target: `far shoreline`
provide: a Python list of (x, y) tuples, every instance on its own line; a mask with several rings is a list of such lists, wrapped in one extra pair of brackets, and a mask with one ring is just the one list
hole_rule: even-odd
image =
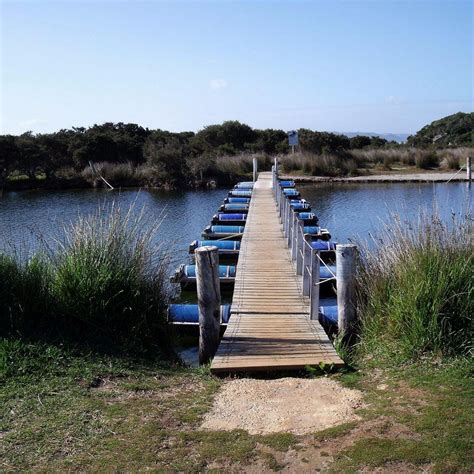
[(311, 176), (299, 175), (283, 174), (279, 177), (286, 180), (292, 180), (299, 184), (330, 183), (408, 183), (412, 182), (427, 183), (467, 182), (469, 182), (464, 173), (454, 177), (455, 173), (447, 172), (416, 172), (418, 173), (394, 174), (379, 174), (359, 176), (345, 177)]
[[(457, 175), (451, 172), (439, 172), (429, 171), (425, 172), (379, 174), (345, 177), (314, 176), (304, 175), (280, 174), (281, 179), (292, 180), (299, 184), (334, 183), (344, 184), (349, 183), (361, 184), (384, 183), (428, 183), (469, 182), (464, 172)], [(49, 182), (45, 180), (39, 180), (35, 183), (30, 182), (26, 181), (9, 182), (4, 188), (0, 188), (0, 195), (12, 192), (33, 191), (53, 191), (94, 189), (98, 190), (107, 188), (101, 184), (94, 186), (78, 180)], [(175, 188), (163, 186), (138, 185), (134, 183), (128, 184), (119, 184), (113, 187), (118, 190), (123, 189), (139, 189), (159, 191), (177, 191), (200, 190), (223, 189), (229, 186), (229, 183), (216, 183), (214, 179)], [(251, 175), (238, 177), (234, 181), (252, 179)]]

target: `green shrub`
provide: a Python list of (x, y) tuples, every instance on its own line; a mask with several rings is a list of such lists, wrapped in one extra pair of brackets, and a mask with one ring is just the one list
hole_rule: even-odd
[(427, 169), (432, 168), (439, 165), (438, 158), (435, 153), (427, 150), (417, 150), (415, 154), (415, 164), (417, 168), (423, 169)]
[(407, 225), (395, 220), (382, 234), (375, 249), (367, 251), (361, 262), (358, 277), (358, 311), (361, 316), (361, 333), (357, 353), (363, 357), (382, 358), (397, 362), (415, 359), (427, 353), (442, 354), (470, 354), (473, 349), (474, 294), (473, 290), (474, 272), (474, 258), (472, 236), (472, 222), (469, 216), (449, 227), (436, 218), (431, 219), (423, 218), (415, 225)]

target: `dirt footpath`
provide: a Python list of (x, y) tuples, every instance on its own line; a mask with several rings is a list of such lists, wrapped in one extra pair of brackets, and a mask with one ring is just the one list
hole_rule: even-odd
[(401, 182), (433, 182), (462, 181), (467, 181), (465, 171), (463, 171), (455, 176), (455, 172), (431, 172), (409, 173), (376, 174), (372, 175), (367, 175), (348, 177), (335, 177), (313, 176), (300, 176), (282, 175), (281, 179), (291, 179), (298, 183), (330, 182), (349, 183), (354, 183)]
[(362, 405), (362, 393), (356, 390), (344, 388), (337, 382), (328, 378), (305, 379), (301, 378), (283, 378), (274, 380), (240, 379), (227, 381), (217, 394), (211, 411), (207, 413), (201, 426), (202, 429), (215, 430), (226, 430), (243, 429), (252, 434), (266, 434), (278, 432), (289, 432), (300, 435), (322, 430), (343, 423), (359, 419), (353, 412)]

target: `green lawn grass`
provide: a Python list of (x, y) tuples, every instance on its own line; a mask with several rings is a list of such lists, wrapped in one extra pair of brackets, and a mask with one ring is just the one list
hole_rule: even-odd
[[(422, 467), (428, 466), (439, 472), (468, 472), (474, 463), (472, 442), (474, 434), (472, 363), (464, 358), (437, 365), (431, 360), (397, 369), (370, 369), (331, 375), (345, 385), (363, 390), (366, 405), (358, 411), (362, 419), (307, 436), (298, 436), (287, 433), (253, 436), (244, 431), (216, 432), (199, 430), (200, 420), (209, 408), (222, 380), (211, 376), (206, 370), (188, 369), (158, 361), (133, 359), (73, 351), (45, 344), (3, 341), (0, 346), (0, 405), (2, 409), (0, 427), (0, 470), (78, 470), (95, 471), (110, 470), (133, 471), (146, 469), (191, 472), (207, 470), (245, 470), (246, 466), (257, 465), (270, 471), (292, 466), (285, 459), (285, 452), (294, 451), (305, 462), (318, 452), (327, 459), (333, 472), (350, 472), (365, 468), (370, 469), (396, 462)], [(400, 433), (394, 434), (394, 427), (404, 427)]]

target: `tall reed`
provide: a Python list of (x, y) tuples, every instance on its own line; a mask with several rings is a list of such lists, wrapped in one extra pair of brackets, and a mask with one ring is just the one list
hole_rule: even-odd
[(1, 319), (0, 328), (4, 333), (21, 335), (29, 337), (58, 337), (106, 347), (139, 350), (152, 348), (169, 349), (169, 335), (165, 319), (165, 308), (168, 301), (168, 290), (166, 283), (167, 258), (161, 247), (154, 242), (160, 224), (147, 223), (144, 210), (137, 211), (133, 205), (127, 211), (114, 204), (100, 208), (95, 214), (79, 217), (78, 221), (65, 227), (63, 237), (57, 240), (55, 244), (26, 262), (14, 257), (0, 256), (0, 276), (2, 280), (0, 287)]
[(358, 312), (361, 316), (360, 342), (356, 351), (359, 356), (398, 362), (416, 359), (427, 353), (446, 355), (472, 355), (474, 330), (474, 257), (472, 216), (468, 215), (448, 225), (436, 217), (421, 216), (418, 222), (410, 224), (404, 223), (399, 217), (392, 220), (382, 232), (376, 243), (376, 248), (363, 253), (358, 275)]

